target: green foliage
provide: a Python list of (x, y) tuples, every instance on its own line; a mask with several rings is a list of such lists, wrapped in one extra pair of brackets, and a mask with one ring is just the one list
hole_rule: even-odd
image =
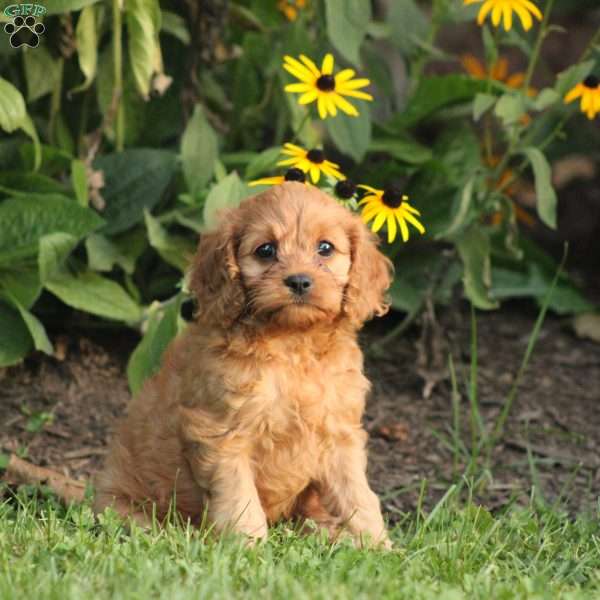
[[(401, 183), (427, 229), (421, 244), (395, 242), (386, 250), (397, 266), (391, 293), (394, 308), (415, 316), (428, 301), (449, 303), (457, 286), (475, 306), (491, 310), (507, 298), (528, 297), (540, 303), (551, 285), (556, 264), (520, 234), (513, 180), (532, 181), (540, 226), (556, 227), (557, 200), (547, 156), (573, 110), (562, 102), (567, 91), (597, 69), (593, 39), (585, 55), (534, 96), (526, 87), (540, 60), (539, 45), (515, 26), (510, 32), (481, 28), (486, 73), (510, 46), (528, 61), (528, 77), (519, 88), (504, 79), (464, 73), (456, 58), (436, 45), (440, 28), (474, 20), (479, 8), (458, 2), (400, 0), (390, 3), (388, 14), (376, 17), (368, 0), (310, 2), (289, 22), (276, 3), (241, 0), (215, 5), (215, 20), (196, 19), (192, 5), (142, 0), (107, 3), (90, 0), (48, 0), (44, 34), (38, 48), (3, 52), (0, 71), (0, 161), (0, 365), (13, 364), (33, 349), (53, 352), (44, 325), (62, 311), (88, 326), (103, 318), (103, 326), (131, 326), (145, 334), (128, 367), (133, 390), (158, 367), (164, 348), (180, 326), (177, 316), (183, 279), (199, 234), (216, 226), (221, 211), (234, 207), (254, 190), (247, 183), (258, 177), (284, 173), (277, 165), (285, 141), (323, 149), (328, 159), (338, 163), (345, 176), (380, 189), (390, 183)], [(337, 116), (319, 120), (315, 104), (299, 105), (297, 96), (282, 89), (297, 79), (282, 69), (283, 55), (310, 57), (320, 69), (327, 52), (335, 54), (334, 74), (349, 68), (372, 81), (373, 103), (346, 95), (359, 114), (351, 117), (338, 107)], [(548, 307), (564, 315), (591, 307), (567, 276), (560, 276)], [(550, 25), (537, 23), (533, 34), (543, 43)], [(328, 190), (336, 182), (323, 176)]]

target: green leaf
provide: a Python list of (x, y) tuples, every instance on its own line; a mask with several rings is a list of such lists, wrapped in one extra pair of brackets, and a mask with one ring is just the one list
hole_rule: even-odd
[(134, 229), (116, 238), (109, 239), (101, 234), (91, 234), (86, 237), (85, 244), (88, 257), (88, 266), (92, 271), (110, 272), (116, 264), (121, 267), (125, 273), (130, 275), (134, 273), (136, 261), (147, 245), (145, 232), (141, 229)]
[(157, 70), (157, 56), (160, 49), (158, 42), (158, 33), (160, 29), (160, 8), (157, 0), (127, 0), (125, 4), (128, 35), (128, 46), (130, 63), (137, 89), (144, 98), (149, 98), (150, 85), (153, 73)]
[(463, 283), (466, 295), (476, 308), (488, 310), (499, 307), (499, 303), (490, 297), (491, 279), (490, 239), (480, 228), (474, 226), (462, 234), (455, 242), (464, 267)]
[(11, 266), (18, 260), (37, 256), (39, 241), (44, 235), (55, 232), (68, 233), (78, 239), (100, 227), (104, 222), (96, 213), (89, 209), (81, 207), (72, 199), (56, 194), (31, 194), (27, 196), (10, 198), (0, 203), (0, 222), (3, 226), (0, 230), (0, 263)]
[(18, 310), (32, 338), (35, 349), (50, 355), (54, 354), (54, 350), (43, 325), (38, 318), (20, 304), (16, 298), (13, 297), (9, 299), (11, 304)]
[(44, 45), (34, 50), (29, 50), (23, 53), (24, 69), (27, 86), (27, 97), (29, 103), (53, 91), (60, 79), (62, 69), (59, 58), (53, 58)]
[(465, 75), (446, 75), (438, 76), (424, 77), (414, 94), (410, 99), (404, 111), (392, 119), (389, 124), (390, 127), (403, 129), (417, 123), (440, 109), (454, 104), (471, 100), (479, 93), (484, 93), (488, 91), (489, 82), (474, 79)]
[(52, 193), (65, 195), (67, 188), (61, 183), (51, 178), (36, 172), (26, 171), (6, 171), (0, 173), (0, 190), (10, 196), (27, 195), (31, 192), (41, 194)]
[(78, 159), (71, 161), (71, 183), (79, 204), (84, 207), (88, 207), (88, 192), (87, 169), (85, 163)]
[(45, 0), (44, 4), (48, 15), (59, 14), (63, 14), (79, 10), (89, 5), (96, 3), (99, 0)]
[(132, 323), (138, 322), (141, 318), (141, 309), (124, 290), (119, 284), (90, 271), (86, 271), (76, 276), (63, 272), (45, 283), (45, 287), (66, 304), (82, 311), (106, 318)]
[(360, 65), (359, 51), (367, 30), (368, 25), (371, 19), (371, 3), (367, 0), (328, 0), (325, 4), (325, 8), (328, 36), (332, 44), (344, 57), (355, 65)]
[(415, 47), (415, 42), (425, 39), (428, 25), (428, 19), (414, 0), (395, 0), (389, 4), (389, 11), (387, 20), (392, 30), (392, 34), (390, 40), (394, 45), (398, 47), (403, 55), (409, 54)]
[(225, 178), (217, 184), (212, 187), (206, 199), (204, 210), (204, 227), (209, 230), (213, 229), (217, 226), (219, 219), (219, 212), (227, 208), (232, 208), (238, 206), (240, 202), (247, 194), (247, 188), (241, 181), (236, 172), (232, 172)]
[(473, 201), (474, 191), (474, 187), (477, 180), (477, 176), (472, 176), (466, 183), (457, 196), (457, 206), (446, 229), (439, 232), (435, 237), (438, 239), (450, 237), (455, 235), (473, 219), (468, 219)]
[(195, 250), (195, 245), (188, 239), (182, 236), (170, 234), (147, 210), (145, 213), (145, 219), (149, 243), (167, 263), (178, 269), (183, 273), (189, 266)]
[(371, 143), (371, 136), (372, 134), (370, 113), (367, 105), (362, 102), (363, 106), (359, 110), (359, 116), (353, 117), (343, 114), (339, 114), (334, 118), (330, 118), (326, 120), (326, 127), (328, 132), (336, 147), (343, 153), (353, 158), (355, 162), (359, 163), (364, 157)]
[(418, 165), (429, 161), (432, 157), (432, 153), (430, 149), (413, 140), (396, 137), (397, 138), (378, 138), (371, 141), (368, 150), (370, 152), (386, 152), (398, 160), (410, 164)]
[(110, 235), (124, 231), (143, 220), (144, 208), (151, 209), (159, 202), (174, 173), (176, 165), (176, 155), (171, 151), (152, 149), (129, 149), (122, 152), (98, 157), (94, 162), (94, 168), (104, 172), (105, 186), (101, 192), (106, 204), (103, 215), (107, 222), (101, 233)]
[(560, 95), (553, 89), (549, 88), (545, 88), (539, 93), (532, 103), (534, 110), (538, 111), (542, 111), (546, 109), (560, 101), (561, 99)]
[(216, 134), (206, 119), (202, 105), (197, 104), (194, 109), (193, 115), (187, 124), (181, 140), (181, 157), (184, 176), (189, 190), (194, 196), (203, 189), (212, 177), (218, 156), (218, 146)]
[(576, 64), (570, 67), (558, 75), (554, 88), (560, 97), (564, 96), (576, 85), (584, 80), (592, 71), (595, 64), (595, 60), (589, 60), (582, 63)]
[(57, 232), (42, 236), (39, 241), (38, 265), (41, 284), (45, 284), (49, 280), (53, 278), (63, 270), (64, 263), (77, 244), (78, 238), (72, 235), (65, 233)]
[(191, 40), (189, 31), (185, 19), (176, 13), (166, 10), (162, 10), (161, 17), (162, 15), (161, 32), (167, 33), (177, 38), (185, 45), (189, 45)]
[(494, 105), (498, 98), (494, 95), (483, 93), (477, 93), (474, 100), (473, 109), (473, 119), (477, 122), (481, 117), (485, 113)]
[(40, 295), (42, 288), (38, 273), (37, 267), (24, 267), (20, 265), (12, 270), (4, 270), (0, 271), (0, 296), (13, 299), (26, 309), (30, 309)]
[(42, 159), (42, 147), (33, 122), (29, 115), (26, 115), (21, 125), (21, 129), (32, 139), (33, 145), (33, 152), (34, 156), (33, 161), (33, 166), (34, 170), (39, 169)]
[(249, 181), (260, 175), (273, 169), (281, 155), (281, 147), (271, 147), (256, 155), (248, 164), (245, 171), (245, 179)]
[(82, 10), (77, 23), (76, 30), (76, 36), (78, 60), (79, 66), (85, 78), (83, 83), (72, 90), (72, 92), (78, 92), (88, 89), (94, 80), (96, 75), (98, 59), (98, 34), (96, 20), (97, 15), (95, 6), (86, 6)]
[(27, 327), (18, 311), (15, 310), (4, 303), (0, 301), (0, 367), (6, 367), (20, 362), (29, 352), (33, 346), (32, 339)]
[(517, 124), (526, 111), (525, 102), (523, 95), (519, 93), (506, 93), (501, 96), (495, 106), (494, 113), (502, 122), (505, 128), (506, 127)]
[(542, 222), (552, 229), (556, 229), (556, 222), (557, 198), (556, 193), (552, 184), (552, 175), (551, 168), (544, 154), (538, 148), (528, 147), (522, 151), (528, 159), (531, 164), (534, 173), (535, 181), (535, 187), (537, 199), (537, 211)]
[(132, 354), (127, 367), (127, 375), (130, 388), (133, 394), (137, 393), (141, 388), (145, 380), (157, 372), (160, 367), (161, 359), (165, 349), (178, 332), (178, 318), (182, 296), (177, 296), (169, 301), (166, 306), (155, 306), (150, 309), (150, 315), (145, 335)]
[(26, 116), (25, 102), (22, 95), (17, 88), (3, 78), (0, 78), (0, 128), (10, 134), (22, 125)]

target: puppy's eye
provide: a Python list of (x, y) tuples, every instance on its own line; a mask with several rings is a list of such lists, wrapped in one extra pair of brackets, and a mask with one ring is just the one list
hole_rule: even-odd
[(334, 248), (333, 244), (325, 240), (323, 240), (319, 242), (318, 247), (318, 254), (325, 257), (329, 256), (333, 253), (334, 249)]
[(258, 247), (255, 251), (255, 255), (263, 259), (272, 259), (276, 257), (276, 243), (265, 243)]

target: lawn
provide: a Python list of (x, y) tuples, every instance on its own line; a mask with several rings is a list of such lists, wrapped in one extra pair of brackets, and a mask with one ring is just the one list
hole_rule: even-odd
[(106, 514), (96, 522), (87, 504), (63, 509), (52, 500), (27, 497), (22, 493), (0, 505), (0, 598), (63, 599), (73, 598), (168, 599), (209, 598), (321, 598), (325, 599), (394, 598), (439, 598), (445, 600), (468, 598), (588, 599), (600, 597), (600, 522), (598, 514), (572, 519), (565, 514), (532, 501), (530, 508), (515, 508), (494, 517), (483, 508), (448, 496), (428, 514), (407, 515), (391, 532), (396, 548), (392, 551), (354, 549), (347, 541), (332, 545), (316, 536), (301, 537), (287, 527), (274, 528), (268, 541), (250, 549), (237, 538), (220, 539), (191, 527), (175, 524), (149, 532), (134, 529), (128, 532), (114, 515)]

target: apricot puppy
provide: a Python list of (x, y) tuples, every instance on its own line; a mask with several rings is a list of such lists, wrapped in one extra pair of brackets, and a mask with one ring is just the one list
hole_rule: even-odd
[(390, 283), (391, 263), (377, 249), (375, 240), (361, 220), (318, 189), (290, 181), (249, 199), (224, 215), (218, 229), (202, 236), (190, 273), (190, 286), (198, 301), (197, 317), (167, 350), (161, 369), (130, 403), (128, 414), (116, 435), (104, 470), (97, 479), (96, 512), (110, 507), (145, 524), (153, 511), (162, 519), (174, 500), (178, 513), (198, 524), (205, 513), (218, 530), (230, 529), (255, 538), (266, 537), (268, 525), (287, 518), (312, 519), (335, 535), (345, 528), (360, 542), (389, 543), (377, 497), (370, 488), (366, 476), (366, 433), (360, 425), (369, 384), (362, 371), (362, 355), (355, 336), (365, 320), (388, 310), (383, 296)]

